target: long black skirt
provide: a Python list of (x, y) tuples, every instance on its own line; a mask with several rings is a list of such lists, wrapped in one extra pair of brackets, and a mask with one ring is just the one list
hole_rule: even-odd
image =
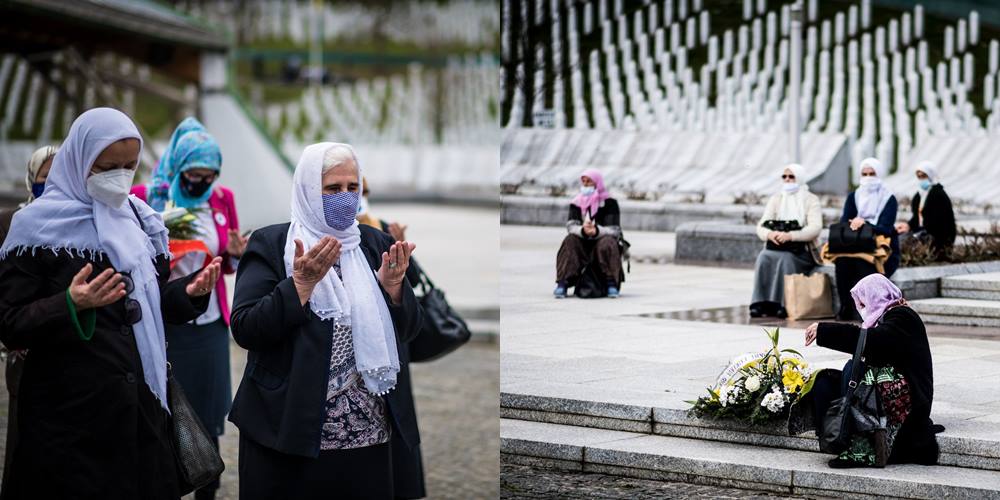
[(285, 454), (261, 445), (241, 435), (239, 453), (239, 488), (241, 500), (322, 499), (338, 498), (391, 500), (394, 495), (392, 460), (390, 443), (354, 449), (321, 451), (317, 459)]

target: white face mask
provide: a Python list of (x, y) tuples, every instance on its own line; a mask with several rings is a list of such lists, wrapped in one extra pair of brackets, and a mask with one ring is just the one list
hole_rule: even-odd
[(103, 203), (112, 208), (118, 208), (124, 203), (128, 196), (132, 186), (135, 170), (122, 168), (111, 170), (106, 172), (93, 174), (87, 179), (86, 186), (88, 194), (94, 199)]
[(368, 199), (367, 197), (362, 197), (359, 201), (357, 212), (357, 215), (360, 216), (368, 213), (369, 208)]
[(799, 190), (799, 186), (798, 183), (787, 183), (787, 182), (782, 184), (782, 187), (783, 191), (790, 194), (795, 193)]
[(590, 195), (594, 193), (596, 189), (596, 187), (592, 186), (584, 186), (582, 187), (581, 188), (581, 193), (584, 195)]
[(881, 179), (877, 177), (871, 176), (863, 176), (860, 180), (860, 186), (870, 186), (874, 187), (881, 183)]

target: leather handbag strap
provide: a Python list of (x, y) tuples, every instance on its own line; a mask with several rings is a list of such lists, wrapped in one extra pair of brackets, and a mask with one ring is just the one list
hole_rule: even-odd
[(861, 328), (855, 352), (853, 358), (851, 371), (852, 371), (848, 385), (850, 389), (856, 388), (860, 380), (862, 372), (860, 365), (861, 358), (865, 347), (868, 328)]

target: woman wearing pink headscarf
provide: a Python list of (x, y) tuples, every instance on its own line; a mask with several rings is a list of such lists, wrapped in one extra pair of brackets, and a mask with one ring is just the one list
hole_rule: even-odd
[[(933, 424), (930, 417), (933, 394), (932, 358), (924, 324), (918, 315), (907, 303), (898, 287), (882, 274), (872, 274), (863, 278), (849, 291), (862, 318), (861, 326), (845, 323), (814, 323), (806, 329), (806, 347), (815, 341), (820, 346), (851, 354), (856, 348), (861, 328), (868, 328), (863, 354), (865, 363), (859, 369), (892, 367), (909, 385), (910, 406), (892, 445), (889, 463), (913, 463), (932, 465), (937, 463), (939, 450), (935, 434), (944, 430), (942, 426)], [(853, 363), (848, 360), (840, 380), (818, 377), (810, 394), (813, 398), (817, 429), (832, 400), (845, 395)], [(864, 465), (839, 457), (829, 462), (832, 467), (855, 467)]]
[(581, 175), (581, 192), (571, 201), (567, 225), (568, 234), (564, 239), (557, 255), (557, 285), (554, 292), (555, 298), (565, 298), (569, 287), (576, 287), (575, 294), (581, 298), (604, 297), (618, 298), (620, 285), (624, 278), (621, 266), (621, 250), (619, 244), (621, 236), (620, 213), (617, 201), (610, 197), (600, 172), (595, 169), (587, 169)]

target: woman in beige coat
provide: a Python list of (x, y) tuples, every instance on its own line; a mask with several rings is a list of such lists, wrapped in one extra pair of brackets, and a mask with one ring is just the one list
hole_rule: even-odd
[(781, 176), (781, 191), (771, 197), (757, 226), (757, 235), (767, 244), (758, 256), (755, 267), (754, 288), (750, 308), (751, 317), (774, 316), (785, 318), (783, 287), (785, 274), (810, 273), (816, 265), (812, 252), (812, 248), (823, 227), (821, 204), (817, 196), (811, 193), (805, 183), (804, 168), (796, 163), (785, 167)]

